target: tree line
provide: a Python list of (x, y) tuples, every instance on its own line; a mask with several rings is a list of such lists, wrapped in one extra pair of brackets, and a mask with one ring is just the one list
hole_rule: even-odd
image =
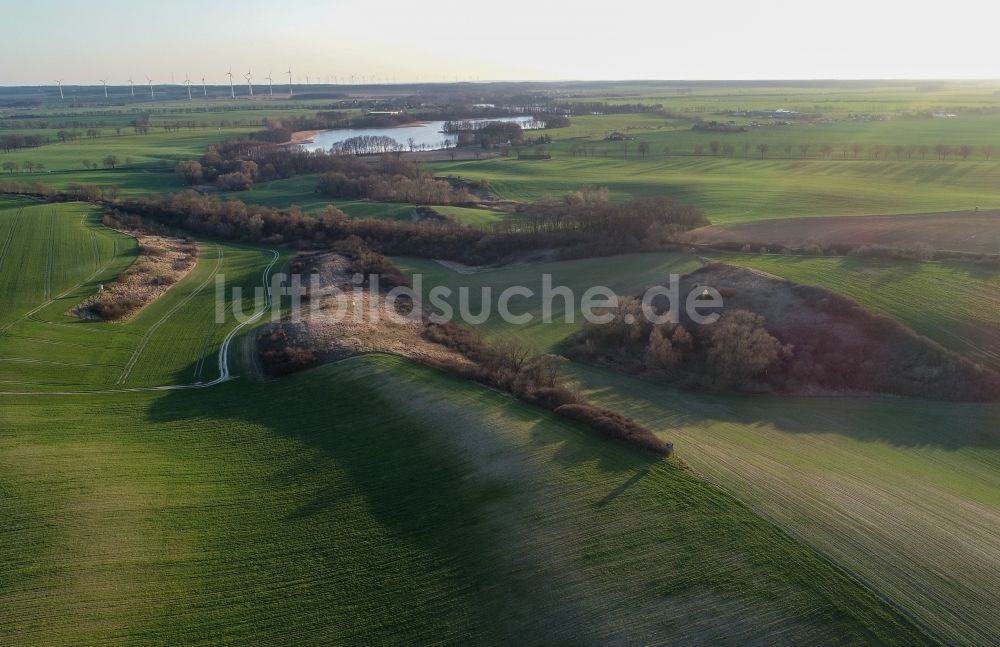
[[(894, 159), (898, 161), (930, 158), (942, 161), (950, 159), (967, 160), (974, 157), (980, 157), (986, 161), (991, 160), (995, 152), (995, 146), (991, 144), (976, 146), (970, 144), (954, 145), (939, 144), (935, 145), (895, 145), (851, 143), (817, 145), (807, 142), (778, 144), (746, 141), (738, 142), (714, 140), (705, 143), (696, 143), (686, 152), (678, 151), (665, 144), (660, 150), (663, 156), (679, 155), (736, 157), (765, 159), (776, 154), (783, 158), (855, 159), (886, 160)], [(612, 149), (594, 144), (574, 144), (570, 149), (571, 155), (588, 157), (607, 156), (612, 153)], [(636, 143), (636, 153), (644, 159), (654, 151), (648, 142), (641, 141)], [(628, 158), (632, 147), (626, 140), (619, 148), (624, 158)]]

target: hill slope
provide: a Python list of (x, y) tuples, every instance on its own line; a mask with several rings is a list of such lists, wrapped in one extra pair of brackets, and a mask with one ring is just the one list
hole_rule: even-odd
[(491, 644), (726, 643), (922, 644), (930, 639), (865, 589), (746, 508), (672, 462), (658, 461), (480, 387), (392, 358), (369, 356), (266, 384), (232, 383), (213, 390), (71, 398), (0, 398), (6, 426), (0, 432), (1, 488), (0, 565), (0, 633), (22, 645), (234, 642), (329, 643)]

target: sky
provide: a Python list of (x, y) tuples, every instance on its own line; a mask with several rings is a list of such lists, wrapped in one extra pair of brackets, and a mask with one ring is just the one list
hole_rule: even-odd
[(995, 2), (962, 0), (929, 3), (918, 0), (757, 1), (589, 0), (412, 1), (386, 0), (172, 0), (168, 2), (125, 1), (1, 0), (0, 21), (9, 27), (0, 41), (0, 85), (49, 84), (59, 77), (67, 84), (122, 83), (131, 76), (138, 81), (148, 76), (162, 83), (207, 77), (208, 83), (224, 83), (230, 66), (236, 76), (252, 70), (256, 82), (269, 74), (284, 81), (291, 66), (295, 82), (376, 77), (378, 81), (700, 79), (1000, 78), (1000, 57), (996, 54), (999, 8)]

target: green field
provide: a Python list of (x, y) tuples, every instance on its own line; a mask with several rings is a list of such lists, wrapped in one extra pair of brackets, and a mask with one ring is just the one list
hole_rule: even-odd
[(651, 155), (648, 159), (612, 157), (576, 157), (558, 154), (552, 161), (522, 161), (511, 158), (480, 161), (435, 163), (438, 173), (490, 179), (492, 189), (505, 198), (528, 201), (580, 189), (584, 185), (607, 186), (616, 200), (632, 196), (666, 196), (701, 207), (714, 224), (796, 216), (893, 214), (1000, 207), (1000, 193), (995, 182), (1000, 165), (997, 161), (895, 161), (791, 159), (787, 160), (698, 157), (667, 157)]
[(413, 204), (384, 203), (365, 200), (336, 200), (328, 198), (315, 191), (318, 175), (303, 175), (259, 184), (250, 191), (223, 193), (219, 196), (238, 199), (248, 203), (259, 204), (275, 208), (289, 208), (295, 205), (306, 212), (314, 212), (322, 210), (326, 205), (334, 205), (351, 217), (364, 218), (410, 219), (413, 211)]
[(219, 375), (216, 362), (209, 358), (217, 351), (233, 323), (215, 323), (215, 276), (224, 275), (227, 286), (243, 288), (246, 312), (250, 313), (254, 288), (261, 284), (261, 269), (273, 256), (267, 250), (202, 240), (197, 267), (162, 297), (125, 324), (84, 321), (65, 314), (125, 268), (136, 256), (135, 240), (99, 225), (99, 213), (87, 206), (75, 204), (52, 206), (24, 202), (22, 207), (0, 210), (0, 228), (5, 226), (13, 242), (1, 264), (0, 294), (8, 305), (0, 319), (0, 391), (53, 391), (145, 387), (213, 380)]
[[(98, 207), (0, 196), (0, 568), (0, 645), (253, 644), (633, 644), (844, 645), (995, 644), (1000, 629), (995, 610), (1000, 581), (1000, 406), (891, 398), (735, 396), (674, 389), (571, 360), (565, 375), (595, 403), (633, 417), (676, 446), (676, 458), (657, 459), (495, 391), (386, 354), (355, 357), (276, 380), (261, 376), (251, 337), (257, 323), (216, 322), (216, 278), (243, 290), (238, 305), (250, 314), (254, 288), (290, 263), (296, 252), (198, 237), (199, 260), (188, 275), (127, 323), (86, 322), (66, 314), (138, 258), (137, 241), (102, 225)], [(568, 128), (549, 130), (551, 161), (519, 161), (513, 157), (429, 164), (438, 174), (487, 179), (502, 198), (529, 201), (593, 185), (609, 187), (613, 200), (665, 195), (700, 206), (715, 224), (795, 216), (883, 214), (1000, 208), (1000, 153), (987, 160), (979, 147), (1000, 144), (996, 82), (624, 83), (552, 86), (558, 100), (662, 104), (666, 113), (576, 115)], [(490, 288), (494, 308), (476, 328), (488, 342), (515, 336), (537, 353), (562, 352), (562, 342), (582, 324), (562, 322), (564, 301), (555, 298), (554, 323), (541, 322), (543, 275), (579, 296), (597, 284), (628, 295), (717, 259), (837, 291), (968, 357), (1000, 369), (1000, 270), (977, 264), (712, 253), (711, 258), (664, 252), (457, 270), (428, 258), (393, 258), (404, 274), (421, 275), (425, 292), (436, 285), (470, 289), (472, 316), (483, 312), (482, 288)], [(101, 128), (101, 136), (0, 154), (0, 160), (42, 162), (42, 172), (3, 174), (4, 179), (92, 183), (131, 196), (184, 189), (172, 169), (178, 160), (199, 157), (208, 145), (260, 129), (267, 119), (330, 109), (330, 100), (105, 102), (75, 96), (73, 105), (49, 97), (36, 107), (0, 108), (0, 117), (32, 121), (14, 133), (55, 134), (63, 121)], [(414, 205), (327, 199), (315, 192), (316, 176), (298, 176), (220, 197), (313, 213), (332, 203), (354, 218), (410, 219)], [(780, 109), (824, 113), (824, 123), (759, 126), (739, 135), (692, 131), (691, 118), (720, 119), (719, 111)], [(967, 160), (921, 153), (877, 159), (843, 150), (854, 142), (867, 146), (977, 146)], [(512, 311), (534, 315), (530, 325), (504, 324), (494, 313), (499, 292), (517, 284), (536, 293), (511, 300)], [(434, 207), (454, 220), (479, 228), (511, 216), (500, 210)], [(83, 169), (111, 154), (123, 163), (115, 170)], [(708, 154), (710, 141), (732, 142), (732, 156)], [(138, 136), (127, 123), (143, 115), (155, 126)], [(957, 113), (956, 118), (915, 117), (917, 111)], [(636, 138), (625, 143), (603, 139), (615, 130)], [(159, 126), (190, 121), (174, 133)]]
[(234, 383), (211, 390), (82, 399), (22, 398), (0, 400), (6, 423), (1, 432), (3, 510), (0, 635), (16, 636), (19, 645), (248, 642), (312, 643), (440, 643), (525, 644), (635, 642), (773, 642), (924, 644), (930, 639), (847, 576), (725, 494), (672, 463), (661, 463), (480, 387), (458, 381), (395, 358), (362, 358), (269, 384)]
[[(993, 405), (960, 405), (895, 398), (775, 398), (707, 395), (651, 385), (626, 376), (571, 363), (571, 371), (593, 400), (639, 419), (667, 439), (682, 438), (683, 456), (696, 470), (847, 567), (953, 641), (977, 642), (996, 629), (990, 592), (1000, 586), (996, 569), (981, 569), (980, 558), (999, 565), (1000, 545), (987, 529), (1000, 519), (1000, 499), (991, 485), (1000, 466), (1000, 409)], [(988, 332), (990, 311), (1000, 302), (991, 296), (994, 273), (963, 283), (973, 269), (937, 264), (897, 264), (898, 275), (871, 261), (740, 256), (726, 259), (839, 290), (849, 284), (863, 302), (947, 343), (956, 333), (948, 319), (961, 323), (994, 352), (997, 336)], [(683, 273), (699, 265), (696, 258), (677, 254), (641, 254), (523, 266), (462, 275), (433, 262), (400, 258), (398, 264), (407, 272), (423, 274), (425, 292), (435, 285), (470, 288), (471, 295), (490, 285), (494, 306), (499, 292), (512, 285), (525, 285), (539, 292), (540, 274), (551, 274), (553, 285), (570, 286), (578, 297), (589, 286), (602, 284), (629, 295), (673, 272)], [(536, 314), (533, 324), (513, 326), (493, 316), (479, 327), (487, 339), (513, 335), (540, 353), (559, 349), (559, 342), (579, 326), (562, 323), (543, 325), (539, 322), (540, 300), (514, 301), (510, 310)], [(883, 280), (878, 291), (864, 283), (867, 271)], [(808, 267), (813, 262), (815, 274), (783, 270)], [(978, 307), (982, 316), (964, 318), (963, 313)], [(937, 298), (941, 304), (921, 310), (920, 305)], [(470, 312), (480, 313), (480, 299), (472, 300)], [(831, 264), (847, 264), (854, 274)], [(966, 310), (949, 310), (964, 303)]]
[(779, 635), (798, 641), (921, 644), (931, 638), (853, 579), (767, 521), (673, 462), (658, 461), (495, 393), (392, 357), (361, 358), (277, 382), (236, 381), (207, 390), (119, 390), (212, 379), (212, 361), (224, 328), (215, 324), (211, 290), (202, 288), (220, 271), (249, 289), (272, 256), (262, 250), (202, 240), (200, 262), (191, 274), (128, 324), (80, 322), (61, 314), (135, 257), (134, 240), (98, 226), (94, 211), (83, 205), (42, 205), (24, 201), (0, 213), (18, 263), (2, 272), (4, 294), (17, 297), (0, 341), (2, 354), (0, 511), (7, 522), (0, 526), (0, 634), (24, 644), (395, 641), (504, 643), (651, 641), (667, 632), (681, 642), (726, 639), (761, 642)]

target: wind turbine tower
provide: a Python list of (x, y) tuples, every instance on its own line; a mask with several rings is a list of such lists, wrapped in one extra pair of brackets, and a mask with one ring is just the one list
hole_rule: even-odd
[(229, 72), (228, 70), (227, 75), (229, 78), (231, 89), (231, 94), (233, 99), (235, 99), (235, 91), (233, 83), (233, 75), (230, 67)]
[(133, 98), (135, 97), (135, 93), (133, 80), (131, 76), (130, 76), (128, 80), (130, 87), (132, 99)]
[(156, 97), (155, 96), (153, 85), (153, 79), (147, 76), (148, 88), (149, 86), (151, 100), (152, 99)]
[(207, 87), (204, 75), (202, 78), (203, 91), (203, 95), (207, 98)]
[(273, 98), (273, 93), (272, 80), (271, 73), (269, 70), (269, 73), (267, 77), (265, 77), (268, 82), (269, 98)]
[(101, 81), (102, 85), (103, 83), (105, 98), (107, 99), (108, 97), (107, 80), (103, 79), (99, 81)]
[(248, 70), (248, 71), (244, 76), (248, 83), (249, 96), (252, 98), (253, 97), (252, 70)]
[(191, 82), (187, 73), (186, 73), (184, 82), (187, 87), (188, 99), (190, 101), (192, 100), (191, 89)]
[(287, 73), (289, 80), (289, 95), (290, 97), (294, 96), (293, 84), (292, 79), (292, 71), (290, 65), (287, 72)]
[(56, 81), (59, 89), (60, 97), (61, 100), (64, 100), (64, 96), (62, 86), (62, 80), (60, 79)]

